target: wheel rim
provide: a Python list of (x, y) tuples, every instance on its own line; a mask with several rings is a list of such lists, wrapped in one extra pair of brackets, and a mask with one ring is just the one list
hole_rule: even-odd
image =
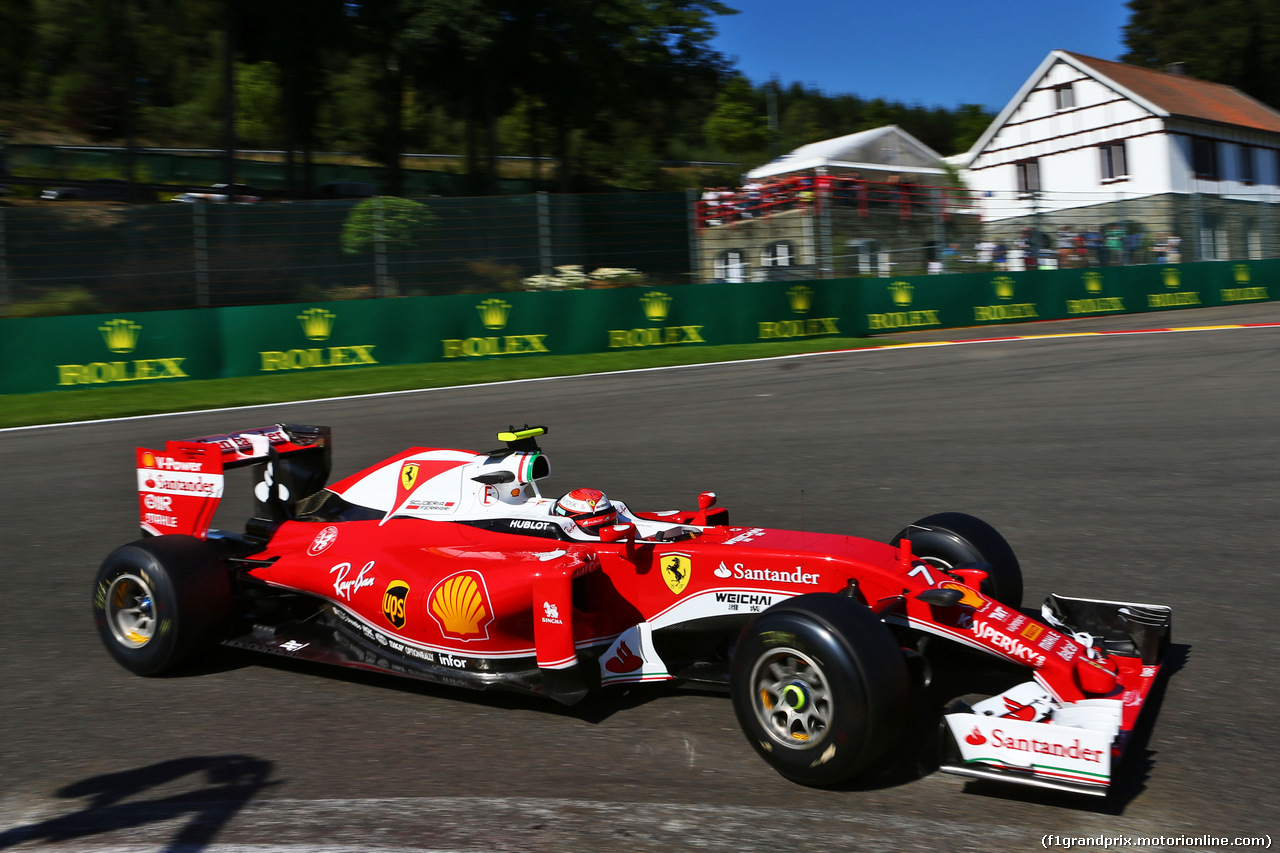
[(114, 638), (119, 644), (131, 648), (140, 648), (146, 645), (154, 635), (155, 625), (153, 594), (147, 583), (138, 576), (127, 574), (113, 580), (107, 592), (107, 621)]
[(834, 709), (830, 687), (822, 671), (812, 658), (793, 648), (772, 649), (757, 660), (751, 675), (753, 705), (757, 719), (764, 730), (774, 742), (791, 749), (809, 749), (819, 744), (830, 725)]

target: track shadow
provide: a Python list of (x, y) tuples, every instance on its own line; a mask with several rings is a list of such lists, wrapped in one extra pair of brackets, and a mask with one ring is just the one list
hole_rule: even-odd
[[(71, 784), (55, 792), (59, 798), (86, 799), (78, 811), (0, 832), (0, 851), (29, 842), (53, 844), (168, 822), (185, 817), (190, 817), (167, 842), (157, 839), (154, 849), (172, 852), (192, 853), (206, 848), (233, 816), (263, 790), (279, 782), (270, 778), (273, 768), (272, 762), (241, 755), (183, 757), (135, 769), (91, 777)], [(184, 782), (189, 789), (193, 780), (199, 786), (180, 793), (162, 794), (155, 790)], [(134, 799), (148, 790), (157, 794), (150, 799)]]

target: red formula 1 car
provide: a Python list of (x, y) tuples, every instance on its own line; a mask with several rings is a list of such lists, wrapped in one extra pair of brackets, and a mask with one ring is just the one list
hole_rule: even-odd
[[(899, 736), (913, 689), (928, 681), (929, 661), (940, 649), (966, 647), (1002, 662), (1010, 676), (996, 695), (952, 704), (943, 717), (942, 769), (958, 774), (1103, 795), (1160, 669), (1172, 620), (1167, 607), (1050, 596), (1040, 612), (1021, 610), (1022, 578), (1013, 550), (993, 528), (971, 516), (944, 512), (909, 525), (889, 543), (841, 535), (734, 526), (711, 492), (699, 494), (696, 511), (640, 512), (589, 489), (556, 499), (541, 496), (536, 483), (551, 472), (536, 427), (500, 433), (501, 448), (485, 453), (418, 446), (329, 486), (330, 432), (324, 427), (279, 425), (137, 449), (138, 493), (144, 538), (115, 550), (104, 560), (94, 586), (93, 607), (101, 638), (117, 661), (142, 676), (167, 672), (212, 643), (479, 689), (519, 689), (570, 704), (603, 685), (668, 681), (727, 686), (740, 725), (756, 751), (782, 775), (807, 785), (832, 785), (868, 772)], [(208, 526), (223, 494), (224, 470), (248, 466), (254, 470), (255, 515), (240, 534)]]

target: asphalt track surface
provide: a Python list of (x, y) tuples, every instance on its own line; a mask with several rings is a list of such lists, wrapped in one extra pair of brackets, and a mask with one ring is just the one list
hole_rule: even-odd
[[(5, 605), (0, 623), (0, 850), (189, 851), (660, 851), (1033, 850), (1048, 836), (1095, 839), (1075, 849), (1103, 849), (1163, 836), (1166, 850), (1233, 849), (1236, 837), (1280, 838), (1278, 632), (1280, 327), (1260, 327), (1143, 335), (1090, 335), (848, 353), (0, 433)], [(548, 423), (553, 475), (544, 492), (594, 484), (640, 508), (688, 507), (702, 488), (717, 490), (735, 522), (890, 537), (907, 522), (936, 511), (961, 509), (1001, 528), (1023, 561), (1029, 604), (1052, 592), (1173, 606), (1175, 647), (1153, 719), (1121, 770), (1116, 794), (1105, 800), (974, 782), (931, 772), (927, 718), (880, 777), (849, 790), (812, 791), (779, 778), (748, 748), (725, 697), (653, 687), (600, 695), (575, 708), (267, 661), (224, 650), (184, 676), (143, 680), (114, 665), (98, 642), (89, 611), (95, 566), (111, 548), (135, 536), (132, 447), (278, 421), (329, 423), (336, 430), (335, 474), (345, 474), (414, 444), (488, 449), (495, 429), (513, 422)], [(1280, 322), (1280, 304), (1159, 315), (1178, 326)], [(1075, 333), (1155, 326), (1148, 316), (940, 335)], [(245, 510), (224, 505), (223, 524), (237, 526)]]

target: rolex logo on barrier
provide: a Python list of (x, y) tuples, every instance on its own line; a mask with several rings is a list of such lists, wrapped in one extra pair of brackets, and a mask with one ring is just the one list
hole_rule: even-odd
[(899, 307), (907, 307), (911, 305), (913, 297), (914, 285), (903, 281), (897, 281), (890, 284), (888, 287), (893, 303)]
[[(671, 325), (655, 327), (615, 330), (607, 330), (608, 349), (688, 344), (705, 342), (701, 335), (702, 325)], [(639, 298), (646, 319), (652, 323), (662, 323), (668, 319), (673, 297), (661, 291), (649, 291)]]
[[(373, 355), (374, 344), (360, 345), (313, 347), (271, 351), (259, 351), (261, 372), (271, 372), (283, 370), (306, 370), (318, 368), (374, 365), (379, 363)], [(324, 308), (312, 307), (302, 311), (296, 318), (306, 339), (312, 341), (327, 341), (333, 333), (337, 318), (336, 314)]]
[(980, 323), (1018, 320), (1039, 319), (1036, 303), (1011, 303), (1015, 295), (1016, 282), (1012, 276), (1003, 275), (994, 277), (991, 282), (993, 291), (1000, 304), (974, 307), (974, 321)]
[(1164, 292), (1147, 294), (1147, 308), (1152, 309), (1160, 309), (1198, 306), (1202, 304), (1200, 294), (1195, 291), (1185, 291), (1179, 290), (1181, 283), (1181, 271), (1179, 267), (1170, 265), (1161, 268), (1161, 278), (1166, 291)]
[(1165, 287), (1175, 291), (1180, 286), (1181, 280), (1181, 274), (1179, 268), (1172, 266), (1168, 266), (1162, 269), (1162, 278)]
[(302, 327), (305, 337), (309, 340), (317, 341), (329, 339), (337, 316), (323, 308), (308, 308), (297, 317)]
[[(137, 359), (129, 361), (101, 361), (84, 364), (62, 364), (56, 366), (59, 386), (69, 386), (180, 378), (189, 378), (182, 367), (185, 357)], [(108, 321), (98, 328), (107, 350), (112, 353), (121, 354), (132, 353), (138, 346), (142, 326), (130, 320), (117, 318)]]
[[(940, 309), (927, 309), (900, 310), (883, 313), (871, 313), (866, 315), (868, 331), (920, 328), (941, 325)], [(915, 286), (908, 281), (893, 281), (887, 288), (893, 304), (897, 309), (908, 309), (913, 303)]]
[(1015, 290), (1015, 282), (1013, 278), (1009, 276), (997, 276), (992, 281), (993, 289), (997, 298), (1003, 301), (1008, 301), (1013, 298)]
[(482, 323), (486, 329), (495, 330), (503, 329), (508, 321), (512, 306), (504, 300), (491, 298), (481, 302), (477, 307)]
[(662, 322), (667, 319), (672, 297), (661, 291), (650, 291), (639, 298), (646, 318), (651, 322)]
[(1239, 302), (1263, 300), (1269, 300), (1268, 288), (1264, 286), (1250, 286), (1251, 280), (1251, 267), (1247, 264), (1239, 263), (1233, 265), (1232, 270), (1235, 286), (1221, 289), (1220, 293), (1223, 302)]
[[(548, 334), (509, 334), (481, 337), (470, 337), (463, 339), (445, 339), (441, 341), (444, 358), (504, 356), (518, 354), (545, 353), (549, 352), (545, 342)], [(492, 296), (475, 306), (484, 329), (495, 331), (505, 329), (512, 314), (512, 306), (509, 302)]]
[[(768, 340), (829, 335), (836, 335), (840, 333), (837, 317), (789, 319), (770, 322), (766, 321), (759, 321), (757, 340)], [(797, 284), (789, 288), (786, 293), (791, 310), (794, 314), (806, 314), (812, 309), (814, 290), (807, 285)]]
[(791, 309), (793, 313), (802, 314), (808, 313), (812, 306), (813, 289), (805, 285), (796, 285), (788, 289), (787, 294)]
[(1081, 314), (1092, 314), (1114, 312), (1122, 312), (1126, 310), (1123, 301), (1123, 297), (1109, 297), (1101, 296), (1105, 282), (1102, 272), (1091, 270), (1082, 274), (1082, 282), (1087, 295), (1084, 299), (1066, 299), (1067, 313), (1072, 315)]
[(126, 319), (112, 319), (99, 328), (109, 351), (115, 353), (130, 353), (136, 348), (142, 326)]

